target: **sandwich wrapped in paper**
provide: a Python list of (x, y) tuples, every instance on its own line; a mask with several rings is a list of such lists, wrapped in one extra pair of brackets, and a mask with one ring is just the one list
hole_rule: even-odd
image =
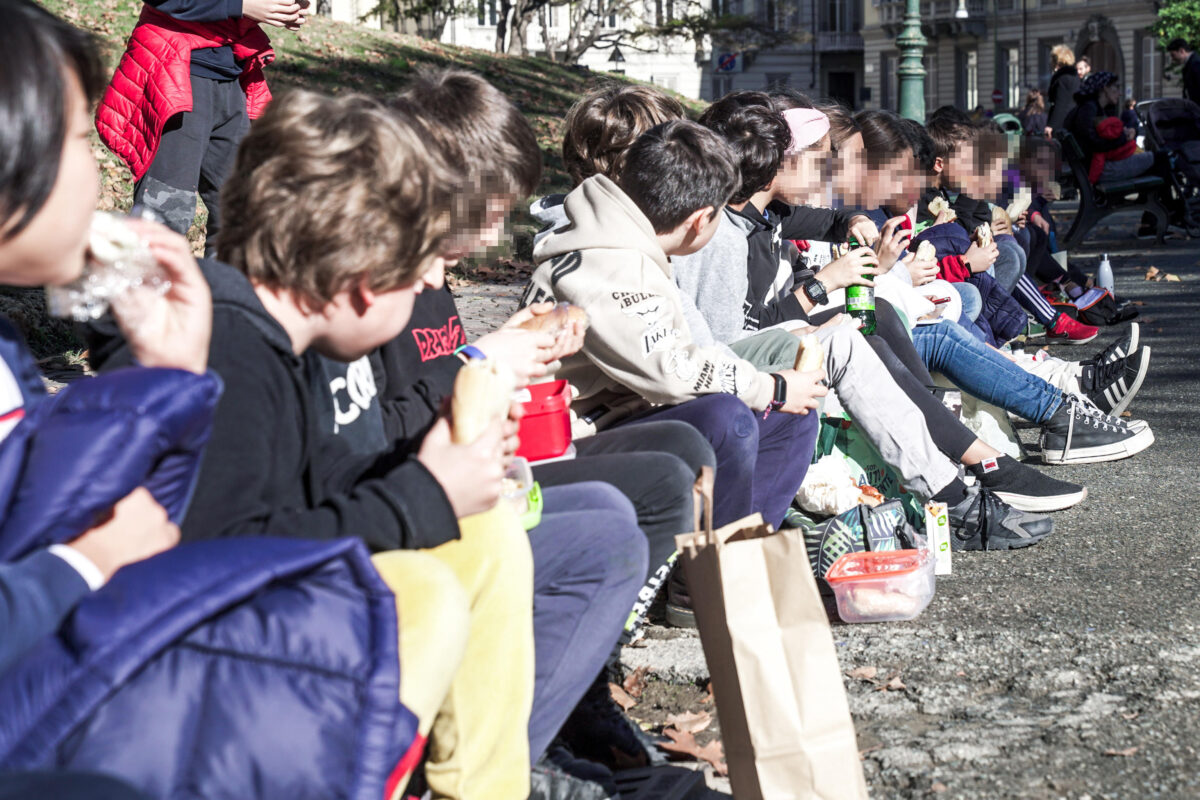
[(1027, 187), (1023, 187), (1018, 189), (1013, 199), (1007, 207), (1006, 212), (1010, 220), (1015, 220), (1029, 208), (1032, 202), (1032, 191)]
[(987, 248), (993, 243), (994, 238), (990, 223), (984, 223), (976, 228), (972, 237), (973, 241), (982, 248)]
[(562, 335), (572, 323), (579, 322), (586, 330), (589, 320), (587, 312), (579, 306), (564, 302), (558, 304), (549, 313), (535, 315), (518, 326), (523, 329), (553, 333), (556, 337)]
[(823, 347), (816, 335), (808, 334), (800, 337), (798, 352), (794, 364), (794, 369), (800, 372), (811, 372), (824, 368), (824, 356)]

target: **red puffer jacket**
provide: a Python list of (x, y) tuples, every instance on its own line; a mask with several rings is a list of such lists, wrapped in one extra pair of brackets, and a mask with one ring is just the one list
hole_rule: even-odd
[(136, 181), (145, 174), (157, 151), (165, 124), (175, 114), (192, 110), (190, 73), (191, 53), (195, 49), (232, 46), (235, 59), (243, 66), (240, 82), (246, 94), (248, 116), (253, 119), (261, 115), (271, 98), (263, 73), (263, 67), (275, 59), (269, 39), (254, 21), (246, 18), (230, 19), (217, 22), (189, 22), (179, 20), (145, 5), (116, 72), (97, 110), (96, 123), (101, 140), (128, 165)]

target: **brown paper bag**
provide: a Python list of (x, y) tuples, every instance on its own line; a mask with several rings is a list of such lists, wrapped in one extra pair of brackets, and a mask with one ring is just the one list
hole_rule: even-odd
[[(706, 468), (697, 483), (697, 531), (676, 537), (713, 686), (734, 797), (739, 800), (842, 799), (868, 797), (853, 726), (826, 612), (820, 599), (800, 530), (771, 531), (758, 514), (712, 531), (712, 472)], [(702, 528), (699, 510), (705, 510)]]

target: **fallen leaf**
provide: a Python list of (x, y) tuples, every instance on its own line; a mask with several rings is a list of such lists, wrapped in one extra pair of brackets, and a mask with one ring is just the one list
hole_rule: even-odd
[(902, 681), (899, 673), (896, 673), (888, 678), (886, 684), (878, 687), (877, 691), (901, 691), (907, 688), (905, 684)]
[(669, 753), (681, 755), (697, 761), (703, 761), (709, 763), (717, 774), (722, 776), (726, 775), (728, 770), (724, 758), (723, 748), (719, 739), (715, 739), (703, 747), (698, 745), (693, 734), (681, 731), (671, 727), (666, 727), (662, 733), (671, 741), (665, 742), (659, 742), (658, 746)]
[(646, 678), (647, 668), (643, 666), (637, 668), (635, 671), (625, 678), (622, 687), (629, 696), (636, 699), (640, 697), (644, 691), (647, 683)]
[(1145, 301), (1139, 300), (1133, 300), (1132, 303), (1135, 306), (1144, 307), (1145, 305)]
[(852, 669), (847, 673), (849, 677), (860, 680), (869, 681), (874, 680), (878, 672), (877, 668), (872, 666), (862, 666)]
[(931, 792), (938, 793), (944, 792), (948, 790), (948, 787), (944, 783), (940, 782), (934, 782), (930, 788)]
[(966, 674), (965, 671), (960, 670), (955, 673), (957, 677), (965, 677)]
[(1139, 712), (1134, 711), (1127, 713), (1122, 713), (1121, 715), (1123, 719), (1127, 720), (1131, 720), (1135, 719), (1139, 716)]
[(610, 694), (613, 700), (621, 707), (623, 711), (628, 711), (632, 708), (637, 705), (637, 701), (633, 698), (620, 686), (614, 683), (609, 683)]
[(684, 712), (677, 714), (672, 714), (667, 717), (666, 724), (675, 728), (682, 732), (695, 734), (708, 728), (712, 722), (712, 715), (706, 711)]
[(1174, 274), (1166, 274), (1166, 282), (1181, 282), (1181, 278)]
[(1157, 268), (1152, 266), (1146, 271), (1145, 276), (1145, 280), (1151, 281), (1160, 280), (1160, 272)]
[(1113, 757), (1131, 757), (1141, 749), (1137, 746), (1132, 746), (1127, 748), (1119, 750), (1113, 749), (1104, 750), (1103, 755)]
[(1131, 412), (1127, 411), (1120, 412), (1122, 417), (1130, 417), (1132, 416)]

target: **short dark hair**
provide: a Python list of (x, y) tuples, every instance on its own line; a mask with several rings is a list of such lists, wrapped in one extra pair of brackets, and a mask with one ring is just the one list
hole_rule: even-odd
[(487, 212), (487, 199), (492, 196), (515, 196), (523, 199), (534, 193), (542, 176), (542, 154), (535, 134), (522, 113), (505, 95), (480, 76), (467, 70), (421, 68), (410, 80), (404, 91), (391, 101), (391, 107), (420, 121), (427, 131), (428, 139), (439, 151), (444, 161), (458, 169), (462, 177), (463, 196), (457, 199), (455, 226), (472, 230), (483, 229)]
[(947, 105), (936, 109), (927, 119), (926, 128), (935, 143), (935, 157), (947, 158), (956, 151), (962, 143), (974, 140), (976, 133), (976, 125), (967, 114), (956, 107)]
[(665, 233), (677, 227), (696, 211), (706, 207), (719, 211), (729, 200), (740, 181), (734, 154), (723, 138), (701, 125), (685, 120), (661, 123), (645, 133), (627, 150), (618, 184), (649, 219), (656, 233)]
[(769, 96), (765, 92), (745, 91), (728, 94), (708, 107), (698, 119), (701, 124), (723, 137), (733, 151), (741, 177), (741, 184), (730, 199), (733, 204), (747, 202), (754, 194), (767, 188), (777, 175), (791, 141), (791, 130), (781, 112), (777, 110)]
[(863, 153), (869, 167), (878, 167), (912, 149), (910, 136), (906, 131), (899, 116), (893, 112), (882, 110), (868, 110), (856, 115), (855, 120), (863, 137)]
[(103, 90), (106, 76), (95, 37), (62, 21), (29, 0), (0, 0), (0, 119), (0, 240), (13, 238), (23, 230), (43, 207), (57, 180), (67, 124), (67, 72), (75, 74), (89, 102), (94, 102)]
[(1184, 50), (1189, 51), (1192, 49), (1186, 40), (1180, 37), (1175, 37), (1168, 43), (1167, 48), (1168, 51), (1173, 51)]
[(914, 157), (919, 166), (928, 173), (933, 170), (935, 154), (935, 143), (924, 126), (914, 120), (906, 118), (900, 118), (900, 125), (907, 138)]
[(787, 86), (776, 86), (770, 89), (767, 93), (777, 110), (783, 111), (793, 109), (813, 109), (818, 107), (813, 100), (796, 88)]
[(565, 167), (576, 185), (592, 175), (603, 174), (615, 180), (620, 171), (625, 151), (646, 131), (663, 122), (685, 118), (684, 109), (679, 101), (654, 87), (613, 83), (595, 89), (572, 106), (565, 119), (562, 152)]

